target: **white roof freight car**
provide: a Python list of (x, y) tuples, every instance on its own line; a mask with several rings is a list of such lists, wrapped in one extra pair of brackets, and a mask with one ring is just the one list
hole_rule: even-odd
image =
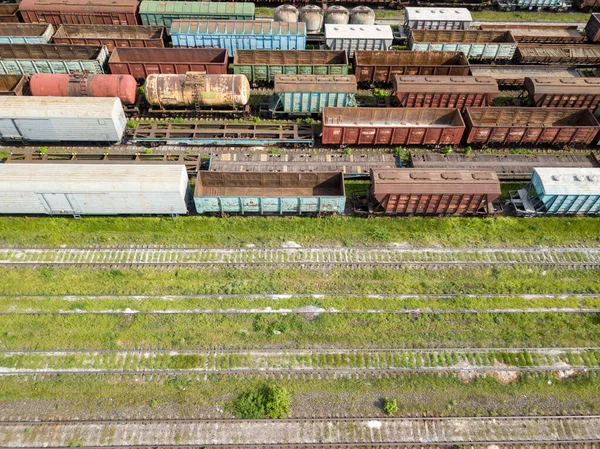
[(405, 7), (405, 21), (404, 26), (411, 29), (446, 30), (460, 30), (467, 29), (471, 26), (472, 20), (471, 13), (465, 8), (435, 8)]
[(0, 165), (0, 214), (96, 215), (174, 215), (187, 213), (187, 199), (189, 183), (185, 165), (164, 164), (149, 165), (115, 164), (28, 164), (13, 163)]
[(325, 24), (325, 42), (328, 49), (333, 50), (345, 50), (350, 58), (353, 58), (355, 50), (388, 50), (393, 42), (393, 32), (391, 26), (387, 25), (353, 25), (331, 24)]
[(113, 143), (121, 141), (126, 127), (126, 120), (121, 101), (117, 98), (67, 97), (53, 97), (1, 96), (0, 101), (0, 141), (64, 142), (82, 141), (87, 142), (108, 142)]

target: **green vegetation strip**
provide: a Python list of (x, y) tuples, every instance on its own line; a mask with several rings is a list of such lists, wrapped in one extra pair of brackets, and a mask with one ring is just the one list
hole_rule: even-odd
[(482, 313), (478, 314), (435, 314), (425, 313), (417, 316), (392, 314), (323, 314), (316, 317), (294, 314), (282, 316), (261, 314), (247, 315), (10, 315), (0, 315), (0, 348), (12, 350), (25, 349), (134, 349), (138, 347), (158, 347), (172, 349), (190, 349), (220, 347), (275, 347), (291, 348), (324, 347), (352, 348), (357, 347), (388, 348), (407, 347), (544, 347), (548, 346), (577, 347), (594, 347), (600, 340), (600, 321), (595, 314), (565, 314), (561, 313), (513, 314)]
[(18, 217), (0, 217), (0, 244), (45, 246), (111, 244), (207, 245), (214, 246), (241, 246), (245, 244), (278, 245), (288, 241), (293, 241), (303, 245), (314, 245), (337, 244), (346, 245), (400, 242), (417, 246), (440, 245), (452, 247), (465, 246), (494, 246), (569, 245), (573, 244), (596, 245), (600, 244), (600, 220), (592, 217), (546, 217), (527, 220), (513, 217), (504, 217), (484, 219), (472, 218), (389, 218), (367, 219), (359, 217), (327, 217), (323, 218), (305, 217), (232, 217), (225, 219), (218, 217), (181, 217), (174, 219), (163, 217), (85, 217), (79, 220), (65, 217), (42, 217), (34, 219)]
[[(364, 416), (385, 416), (382, 408), (383, 398), (397, 398), (399, 409), (395, 416), (479, 416), (555, 414), (600, 414), (600, 378), (592, 373), (560, 380), (553, 375), (526, 374), (514, 379), (513, 383), (503, 384), (491, 377), (474, 379), (467, 383), (454, 376), (422, 375), (407, 375), (386, 379), (293, 380), (281, 379), (276, 383), (291, 393), (291, 417)], [(265, 384), (261, 381), (247, 378), (210, 376), (205, 380), (186, 376), (152, 376), (152, 380), (146, 380), (138, 374), (134, 376), (101, 376), (63, 375), (55, 377), (37, 378), (0, 377), (0, 409), (4, 409), (7, 416), (14, 416), (16, 410), (22, 410), (21, 416), (27, 414), (84, 418), (114, 416), (115, 408), (127, 407), (129, 416), (136, 412), (143, 416), (164, 416), (164, 410), (169, 410), (169, 414), (193, 418), (206, 417), (231, 417), (230, 405), (242, 392), (255, 390)], [(26, 411), (20, 407), (19, 401), (28, 401)]]
[(514, 21), (537, 22), (587, 22), (590, 16), (589, 13), (580, 12), (576, 13), (560, 13), (549, 11), (539, 11), (535, 12), (529, 11), (518, 11), (506, 12), (491, 10), (484, 11), (475, 11), (471, 13), (474, 21)]
[(536, 310), (553, 308), (578, 310), (583, 309), (600, 309), (600, 297), (563, 297), (557, 296), (537, 297), (515, 296), (501, 297), (471, 297), (461, 296), (445, 298), (423, 296), (419, 297), (381, 296), (329, 296), (325, 295), (295, 296), (281, 295), (244, 297), (224, 295), (216, 297), (196, 296), (183, 297), (137, 296), (115, 297), (60, 296), (42, 296), (38, 297), (18, 296), (2, 297), (0, 301), (0, 313), (154, 313), (190, 313), (206, 311), (223, 311), (229, 313), (246, 313), (259, 310), (271, 310), (275, 313), (285, 313), (289, 311), (326, 311), (341, 313), (367, 311), (390, 312), (436, 311), (445, 310), (478, 310), (482, 312), (492, 309)]

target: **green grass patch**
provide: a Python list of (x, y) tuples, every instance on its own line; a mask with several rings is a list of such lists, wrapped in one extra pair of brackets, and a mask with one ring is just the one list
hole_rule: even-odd
[(473, 20), (478, 21), (483, 21), (487, 20), (494, 21), (516, 21), (539, 22), (586, 22), (589, 18), (589, 13), (560, 13), (548, 11), (518, 11), (506, 12), (490, 10), (485, 11), (473, 11), (472, 14)]
[(449, 246), (489, 246), (512, 245), (519, 246), (585, 244), (597, 245), (600, 241), (600, 220), (593, 217), (544, 217), (526, 220), (514, 217), (482, 218), (386, 218), (368, 219), (360, 217), (233, 217), (225, 219), (218, 217), (181, 217), (174, 219), (163, 217), (87, 217), (77, 220), (65, 217), (41, 217), (37, 218), (5, 217), (0, 219), (0, 244), (57, 246), (62, 245), (133, 244), (239, 246), (246, 244), (277, 245), (292, 240), (303, 245), (331, 244), (354, 245), (375, 245), (384, 242), (405, 242), (418, 246), (436, 245)]

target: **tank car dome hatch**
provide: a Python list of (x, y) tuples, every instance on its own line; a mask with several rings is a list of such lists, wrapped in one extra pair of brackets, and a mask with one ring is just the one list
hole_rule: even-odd
[(299, 18), (299, 11), (295, 6), (291, 5), (284, 4), (277, 7), (274, 12), (274, 21), (279, 22), (298, 22)]
[(370, 8), (366, 6), (357, 6), (350, 11), (350, 24), (365, 25), (375, 25), (375, 15), (374, 11)]
[(350, 13), (345, 7), (337, 5), (332, 5), (334, 6), (329, 7), (325, 10), (325, 14), (324, 23), (331, 24), (342, 24), (344, 25), (349, 23), (349, 17)]
[(324, 15), (323, 10), (319, 6), (313, 5), (306, 5), (300, 9), (299, 14), (299, 22), (303, 22), (306, 26), (306, 30), (308, 34), (313, 34), (318, 33), (323, 29)]

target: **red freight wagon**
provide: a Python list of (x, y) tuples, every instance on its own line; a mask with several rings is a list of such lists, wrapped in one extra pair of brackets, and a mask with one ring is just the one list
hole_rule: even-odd
[(442, 108), (353, 108), (325, 107), (322, 114), (322, 144), (345, 145), (455, 145), (460, 144), (465, 128), (465, 124), (458, 109)]
[(600, 78), (587, 77), (562, 79), (564, 78), (540, 77), (526, 77), (524, 83), (530, 101), (537, 107), (553, 107), (586, 108), (595, 109), (600, 102)]
[(19, 9), (24, 22), (37, 23), (50, 23), (57, 26), (63, 24), (84, 24), (107, 25), (136, 25), (140, 24), (137, 13), (139, 4), (138, 0), (20, 0)]
[(517, 144), (587, 145), (591, 144), (600, 129), (600, 125), (589, 109), (569, 108), (537, 108), (515, 107), (489, 107), (485, 108), (467, 108), (465, 114), (465, 120), (467, 128), (466, 143), (471, 144), (502, 144), (506, 145)]
[(122, 25), (118, 26), (108, 25), (61, 25), (53, 36), (53, 42), (57, 44), (74, 45), (106, 45), (110, 53), (116, 48), (122, 47), (151, 48), (163, 48), (165, 41), (165, 31), (164, 27), (156, 26), (150, 26)]
[(113, 52), (108, 62), (111, 74), (129, 74), (141, 80), (151, 74), (185, 74), (189, 72), (198, 72), (208, 74), (227, 74), (228, 55), (226, 49), (199, 48), (117, 48)]
[(0, 4), (0, 23), (9, 23), (20, 22), (18, 15), (18, 3), (8, 3)]

